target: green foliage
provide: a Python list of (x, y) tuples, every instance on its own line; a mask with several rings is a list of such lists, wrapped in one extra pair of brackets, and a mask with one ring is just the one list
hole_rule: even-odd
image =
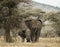
[(22, 20), (21, 15), (20, 17), (17, 10), (18, 9), (14, 7), (20, 2), (24, 2), (27, 1), (28, 2), (30, 0), (1, 0), (0, 3), (0, 11), (1, 9), (0, 14), (0, 23), (2, 24), (3, 22), (3, 25), (7, 26), (8, 23), (8, 26), (11, 26), (11, 28), (15, 26), (17, 27), (17, 25), (19, 25), (21, 18)]
[(19, 15), (17, 10), (16, 12), (17, 8), (16, 10), (16, 5), (20, 3), (21, 2), (26, 2), (24, 1), (28, 2), (30, 0), (0, 0), (0, 29), (2, 26), (5, 30), (5, 35), (7, 43), (8, 42), (10, 42), (11, 38), (10, 33), (10, 29), (12, 29), (16, 27), (16, 28), (20, 28), (21, 17)]
[(32, 8), (34, 7), (29, 5), (29, 4), (25, 6), (24, 5), (18, 9), (18, 12), (21, 17), (25, 17), (34, 16), (39, 16), (39, 17), (43, 15), (43, 13), (46, 13), (40, 9), (36, 8)]
[(43, 18), (45, 21), (48, 20), (55, 22), (52, 24), (52, 28), (56, 29), (55, 30), (55, 35), (56, 33), (59, 37), (60, 35), (60, 13), (58, 12), (48, 12), (50, 13), (46, 13), (43, 17)]

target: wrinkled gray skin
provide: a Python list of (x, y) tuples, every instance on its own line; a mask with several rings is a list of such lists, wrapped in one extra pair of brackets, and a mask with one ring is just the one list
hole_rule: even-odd
[(30, 42), (31, 39), (30, 38), (31, 32), (27, 26), (26, 25), (24, 21), (23, 20), (20, 24), (21, 28), (20, 26), (20, 32), (19, 30), (18, 35), (22, 38), (22, 42), (26, 41), (25, 40), (26, 38), (27, 42)]
[(36, 42), (39, 41), (40, 34), (42, 26), (42, 21), (37, 19), (38, 20), (26, 20), (25, 22), (27, 26), (31, 31), (31, 36), (30, 37), (32, 42)]

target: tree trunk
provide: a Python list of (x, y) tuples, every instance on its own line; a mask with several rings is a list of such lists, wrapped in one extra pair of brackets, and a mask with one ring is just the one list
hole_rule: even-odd
[(10, 30), (8, 26), (5, 32), (5, 38), (6, 42), (12, 42), (12, 39), (10, 35)]
[(10, 35), (10, 26), (8, 20), (7, 22), (8, 18), (7, 20), (6, 18), (4, 26), (5, 30), (5, 41), (8, 42), (12, 42), (12, 39)]

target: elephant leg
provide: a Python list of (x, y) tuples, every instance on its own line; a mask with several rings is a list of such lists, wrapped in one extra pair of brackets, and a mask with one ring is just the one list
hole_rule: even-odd
[(33, 38), (33, 42), (35, 42), (35, 39), (36, 37), (34, 32)]
[(35, 39), (35, 43), (37, 40), (37, 32), (36, 30), (35, 36), (36, 38)]
[(30, 42), (31, 39), (30, 38), (31, 32), (28, 28), (25, 33), (26, 34), (26, 38), (27, 42)]
[(26, 41), (25, 40), (25, 38), (22, 38), (22, 42)]
[(31, 41), (34, 42), (34, 38), (35, 39), (33, 35), (31, 35)]
[(31, 31), (31, 40), (33, 43), (33, 36), (34, 38), (33, 34), (34, 35)]
[(30, 38), (26, 38), (27, 42), (30, 42)]
[(36, 39), (35, 34), (35, 28), (33, 28), (33, 30), (31, 32), (31, 41), (34, 42), (35, 42), (35, 37)]
[(26, 35), (26, 38), (27, 42), (30, 42), (30, 35)]
[(25, 38), (26, 38), (25, 31), (22, 31), (17, 34), (22, 38), (22, 42), (24, 42)]
[(38, 42), (39, 40), (39, 36), (38, 38), (36, 34), (35, 42)]
[(39, 40), (40, 34), (40, 30), (38, 28), (35, 34), (36, 36), (35, 41), (38, 42)]

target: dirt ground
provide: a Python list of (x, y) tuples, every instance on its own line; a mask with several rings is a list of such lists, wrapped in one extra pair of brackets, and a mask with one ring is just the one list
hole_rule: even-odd
[(59, 37), (53, 38), (40, 38), (39, 42), (33, 43), (32, 42), (28, 43), (24, 42), (21, 42), (21, 38), (19, 37), (17, 37), (15, 42), (13, 43), (6, 43), (3, 38), (4, 37), (0, 37), (0, 47), (60, 47), (60, 38)]

